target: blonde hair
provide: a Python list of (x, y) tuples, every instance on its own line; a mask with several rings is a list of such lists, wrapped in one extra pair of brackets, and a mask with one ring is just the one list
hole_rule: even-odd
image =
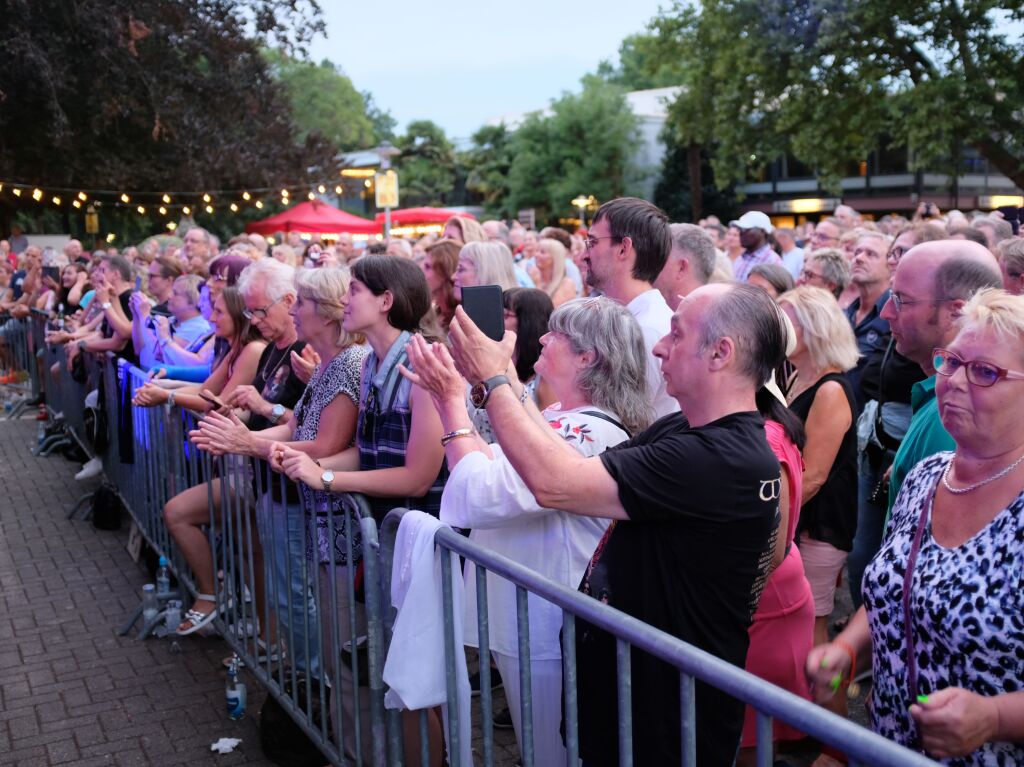
[(295, 287), (297, 294), (301, 298), (315, 303), (317, 315), (328, 321), (336, 324), (338, 329), (338, 342), (343, 347), (362, 342), (361, 338), (344, 330), (342, 324), (345, 307), (345, 299), (350, 287), (351, 276), (348, 268), (344, 266), (335, 267), (297, 270), (295, 277)]
[(479, 285), (498, 284), (504, 291), (518, 286), (513, 269), (513, 256), (508, 247), (499, 242), (477, 241), (465, 244), (459, 252), (459, 259), (464, 258), (472, 262), (475, 268)]
[(553, 296), (560, 286), (566, 275), (565, 262), (567, 255), (566, 247), (560, 242), (552, 238), (542, 238), (538, 243), (538, 247), (551, 257), (552, 262), (551, 269), (551, 278), (546, 286), (538, 285), (537, 287), (546, 291), (549, 296)]
[(463, 243), (467, 244), (471, 242), (487, 241), (487, 237), (481, 224), (475, 220), (464, 216), (460, 216), (456, 215), (451, 217), (445, 224), (445, 229), (450, 225), (455, 225), (461, 233)]
[(998, 256), (999, 260), (1005, 267), (1007, 272), (1018, 273), (1024, 273), (1024, 239), (1018, 238), (1001, 241), (997, 246)]
[(984, 288), (977, 291), (962, 308), (958, 323), (961, 330), (973, 326), (977, 326), (993, 330), (1000, 339), (1019, 348), (1024, 340), (1024, 296), (1011, 294), (1001, 289)]
[(299, 266), (299, 258), (294, 248), (286, 244), (278, 244), (273, 247), (271, 251), (272, 257), (290, 266), (295, 267)]
[(835, 368), (845, 372), (855, 367), (859, 360), (860, 354), (855, 335), (849, 320), (840, 308), (834, 296), (825, 289), (804, 285), (782, 294), (778, 299), (778, 304), (789, 304), (793, 309), (797, 323), (803, 331), (803, 337), (813, 364), (820, 369)]

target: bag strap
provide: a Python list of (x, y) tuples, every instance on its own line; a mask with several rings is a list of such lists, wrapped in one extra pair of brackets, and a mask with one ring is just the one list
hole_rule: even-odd
[(580, 412), (581, 414), (596, 417), (612, 424), (619, 428), (631, 438), (633, 435), (620, 421), (609, 415), (596, 410), (585, 410)]

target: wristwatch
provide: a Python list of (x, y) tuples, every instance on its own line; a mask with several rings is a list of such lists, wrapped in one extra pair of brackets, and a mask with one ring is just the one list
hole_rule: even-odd
[(285, 413), (286, 409), (282, 404), (278, 403), (278, 404), (273, 405), (269, 420), (271, 424), (276, 424)]
[(471, 388), (470, 397), (472, 404), (479, 409), (485, 406), (492, 392), (498, 387), (502, 385), (510, 385), (510, 379), (504, 375), (497, 375), (476, 384)]
[(328, 469), (321, 474), (321, 480), (324, 492), (331, 493), (331, 484), (333, 481), (335, 476), (333, 471)]
[(112, 307), (112, 303), (108, 301), (106, 302), (101, 303), (101, 309), (105, 311), (110, 309)]

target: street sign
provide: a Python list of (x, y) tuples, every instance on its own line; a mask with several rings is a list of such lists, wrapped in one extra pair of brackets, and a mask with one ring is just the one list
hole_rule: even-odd
[(90, 205), (86, 208), (85, 221), (85, 230), (87, 234), (97, 234), (99, 231), (98, 215), (94, 206)]
[(390, 169), (382, 173), (375, 174), (375, 200), (377, 208), (397, 208), (399, 204), (399, 190), (398, 177), (395, 170)]

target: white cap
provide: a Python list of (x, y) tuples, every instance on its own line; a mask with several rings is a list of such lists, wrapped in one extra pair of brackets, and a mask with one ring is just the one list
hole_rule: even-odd
[(751, 211), (744, 213), (738, 220), (730, 221), (730, 226), (736, 225), (741, 229), (746, 229), (759, 228), (768, 233), (773, 232), (773, 227), (769, 218), (765, 213), (758, 211)]

